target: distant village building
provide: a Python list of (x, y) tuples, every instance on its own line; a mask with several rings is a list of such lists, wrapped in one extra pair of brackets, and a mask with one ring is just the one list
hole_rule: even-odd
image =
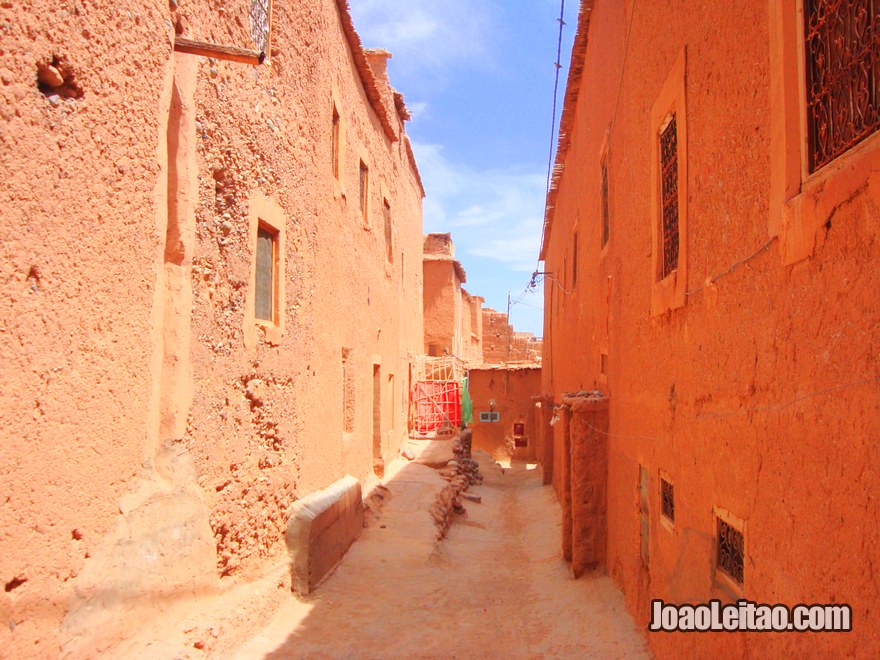
[(482, 297), (470, 295), (462, 286), (466, 281), (466, 273), (460, 262), (455, 257), (455, 247), (450, 233), (432, 233), (425, 236), (423, 261), (425, 354), (432, 357), (454, 356), (469, 364), (481, 364), (483, 358)]
[[(552, 286), (546, 286), (539, 456), (563, 503), (563, 551), (576, 573), (603, 566), (624, 590), (629, 609), (646, 625), (652, 598), (670, 602), (845, 603), (852, 606), (852, 633), (771, 635), (760, 638), (761, 655), (877, 656), (880, 652), (880, 585), (871, 567), (879, 553), (877, 493), (880, 477), (872, 467), (880, 428), (877, 345), (880, 340), (880, 224), (880, 105), (877, 54), (880, 50), (876, 3), (772, 2), (708, 3), (582, 2), (569, 76), (541, 255)], [(713, 656), (740, 657), (756, 652), (757, 638), (747, 634), (707, 633), (688, 635), (649, 633), (650, 646), (661, 657)]]
[(488, 365), (498, 365), (512, 363), (523, 363), (540, 364), (542, 353), (542, 340), (535, 337), (533, 333), (517, 332), (508, 321), (508, 315), (490, 308), (484, 308), (482, 312), (483, 318), (483, 350), (484, 362)]
[(361, 480), (397, 452), (406, 438), (411, 357), (422, 353), (422, 185), (405, 129), (406, 105), (387, 79), (385, 51), (364, 51), (343, 0), (290, 3), (244, 3), (219, 11), (211, 3), (147, 4), (126, 1), (83, 10), (41, 1), (7, 15), (0, 48), (0, 139), (3, 273), (4, 448), (0, 460), (3, 604), (0, 644), (9, 656), (91, 655), (107, 649), (169, 603), (218, 589), (221, 576), (247, 579), (283, 553), (287, 514), (294, 501), (349, 474)]

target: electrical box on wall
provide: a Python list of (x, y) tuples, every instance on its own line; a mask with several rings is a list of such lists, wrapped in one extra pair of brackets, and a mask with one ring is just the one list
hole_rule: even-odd
[(492, 412), (479, 412), (479, 421), (482, 423), (496, 423), (500, 422), (500, 412), (490, 411)]

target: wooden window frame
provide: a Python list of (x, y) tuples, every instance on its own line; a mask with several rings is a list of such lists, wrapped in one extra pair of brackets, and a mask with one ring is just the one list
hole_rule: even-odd
[[(718, 507), (713, 507), (712, 560), (713, 574), (716, 585), (726, 589), (736, 596), (743, 596), (745, 592), (746, 578), (746, 569), (748, 562), (748, 544), (747, 527), (745, 521), (725, 509)], [(736, 530), (743, 536), (743, 579), (741, 583), (719, 566), (718, 558), (720, 541), (719, 536), (720, 522)]]
[[(244, 322), (244, 342), (246, 347), (251, 348), (257, 344), (261, 335), (257, 332), (262, 329), (262, 336), (269, 344), (278, 345), (285, 332), (286, 268), (286, 217), (280, 206), (261, 192), (253, 192), (249, 199), (249, 241), (252, 255), (251, 262), (249, 286), (246, 294)], [(258, 234), (261, 229), (273, 234), (273, 320), (260, 319), (256, 317), (257, 255)]]
[(809, 173), (809, 152), (806, 113), (804, 22), (803, 0), (780, 0), (769, 4), (770, 40), (770, 118), (771, 132), (769, 237), (779, 237), (781, 258), (784, 265), (790, 265), (811, 257), (816, 246), (816, 238), (838, 206), (851, 199), (880, 167), (880, 132), (875, 132), (813, 173)]
[[(279, 231), (270, 224), (260, 220), (258, 224), (257, 235), (257, 247), (255, 251), (255, 321), (259, 324), (276, 326), (279, 314), (279, 302), (278, 298), (279, 284)], [(270, 318), (259, 316), (256, 308), (260, 300), (259, 289), (261, 280), (259, 271), (260, 267), (259, 254), (259, 241), (261, 233), (268, 235), (271, 242), (271, 247), (270, 266), (271, 270), (269, 298), (271, 307)]]
[[(658, 508), (660, 512), (660, 520), (662, 525), (669, 531), (673, 531), (675, 523), (675, 506), (676, 508), (674, 483), (673, 479), (665, 471), (661, 470), (659, 474), (659, 489), (660, 503)], [(664, 490), (664, 484), (668, 485), (672, 492), (672, 516), (667, 515), (665, 504)]]
[(342, 348), (342, 404), (343, 426), (343, 435), (348, 436), (354, 433), (355, 429), (356, 419), (355, 370), (353, 365), (352, 350), (349, 348)]
[(383, 218), (385, 242), (385, 254), (387, 264), (393, 264), (394, 260), (393, 223), (392, 225), (391, 208), (390, 203), (387, 197), (383, 197)]
[(599, 176), (600, 188), (599, 192), (600, 202), (600, 258), (604, 258), (608, 250), (608, 245), (610, 241), (611, 218), (610, 205), (610, 176), (608, 164), (609, 158), (609, 151), (610, 131), (606, 131), (599, 157)]
[(331, 171), (334, 179), (338, 181), (340, 177), (340, 150), (341, 116), (335, 102), (333, 101), (331, 111)]
[[(237, 46), (222, 45), (177, 35), (174, 39), (173, 50), (176, 52), (257, 66), (269, 62), (271, 54), (271, 42), (273, 18), (273, 0), (268, 0), (266, 8), (266, 26), (265, 43), (263, 49), (250, 49)], [(254, 0), (250, 0), (249, 5), (248, 16), (249, 20), (253, 21)], [(253, 34), (249, 34), (252, 40), (256, 39)]]
[[(686, 301), (688, 212), (687, 198), (688, 194), (688, 142), (686, 100), (686, 49), (682, 48), (651, 110), (650, 137), (652, 155), (651, 182), (652, 269), (651, 316), (655, 317), (684, 306)], [(677, 268), (658, 280), (663, 251), (662, 238), (662, 181), (660, 143), (660, 135), (674, 115), (676, 123), (677, 141), (678, 216), (678, 259)]]
[(370, 168), (362, 157), (359, 161), (358, 177), (359, 205), (359, 211), (361, 215), (363, 223), (365, 229), (370, 229), (369, 215), (370, 179)]

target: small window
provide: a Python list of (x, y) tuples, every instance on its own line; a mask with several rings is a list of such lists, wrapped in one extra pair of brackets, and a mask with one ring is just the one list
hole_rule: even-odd
[(732, 523), (720, 517), (716, 517), (716, 564), (718, 569), (740, 586), (744, 584), (744, 532)]
[(601, 200), (602, 222), (601, 245), (604, 247), (608, 242), (610, 234), (610, 222), (609, 199), (608, 177), (607, 156), (603, 156), (601, 163)]
[(255, 318), (273, 324), (277, 322), (278, 263), (278, 233), (266, 225), (260, 224), (258, 229), (256, 259)]
[(394, 378), (394, 374), (388, 374), (388, 379), (389, 412), (390, 416), (390, 428), (393, 429), (396, 427), (395, 421), (395, 399)]
[(351, 362), (351, 349), (343, 348), (342, 353), (343, 389), (342, 395), (343, 401), (343, 426), (345, 434), (354, 432), (355, 405), (354, 386), (354, 377)]
[(661, 198), (662, 217), (661, 228), (661, 257), (658, 261), (659, 269), (658, 280), (662, 280), (678, 268), (679, 247), (678, 168), (678, 154), (676, 117), (673, 113), (660, 132), (659, 137), (660, 144)]
[(660, 482), (661, 486), (661, 512), (664, 517), (671, 522), (674, 522), (675, 516), (674, 488), (672, 482), (666, 478), (661, 476)]
[(600, 375), (607, 376), (607, 363), (608, 355), (604, 352), (600, 352)]
[(650, 562), (650, 536), (649, 513), (649, 474), (648, 470), (645, 466), (639, 465), (638, 497), (640, 556), (644, 565), (648, 566)]
[(393, 263), (393, 244), (391, 212), (390, 205), (387, 199), (383, 199), (383, 210), (384, 226), (386, 250), (386, 258), (389, 263)]
[(368, 207), (369, 185), (369, 170), (366, 164), (361, 159), (359, 169), (359, 190), (360, 210), (365, 224), (368, 224)]
[(814, 172), (880, 129), (880, 16), (880, 3), (875, 0), (852, 0), (841, 3), (832, 3), (825, 0), (804, 0), (804, 48), (806, 59), (806, 96), (809, 154), (809, 172)]
[(331, 153), (332, 155), (332, 173), (334, 178), (339, 179), (339, 164), (340, 132), (340, 115), (334, 102), (332, 109)]

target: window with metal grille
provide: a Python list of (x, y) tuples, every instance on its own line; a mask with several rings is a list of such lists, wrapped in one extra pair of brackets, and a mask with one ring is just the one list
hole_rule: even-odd
[(674, 522), (675, 515), (674, 492), (673, 484), (665, 478), (661, 477), (661, 512), (663, 516), (667, 518), (670, 522)]
[(249, 29), (251, 38), (258, 51), (265, 55), (269, 55), (271, 18), (272, 6), (271, 0), (250, 0), (249, 15)]
[(278, 275), (278, 233), (261, 224), (258, 229), (256, 257), (255, 302), (255, 319), (276, 323)]
[(603, 157), (601, 164), (601, 193), (602, 215), (602, 226), (601, 243), (603, 247), (608, 243), (610, 232), (610, 223), (608, 177), (607, 158)]
[(361, 159), (359, 169), (359, 194), (360, 208), (364, 221), (368, 222), (368, 212), (369, 176), (369, 170), (366, 164)]
[(343, 381), (343, 411), (344, 433), (350, 433), (354, 431), (355, 406), (354, 385), (354, 376), (351, 363), (351, 349), (343, 348), (342, 353)]
[(738, 584), (742, 586), (744, 578), (744, 537), (743, 532), (721, 518), (717, 518), (717, 533), (716, 537), (717, 551), (717, 567)]
[(650, 556), (650, 538), (649, 513), (649, 471), (643, 466), (639, 465), (638, 499), (640, 542), (640, 556), (645, 566), (649, 566)]
[(393, 262), (392, 227), (391, 213), (390, 204), (386, 198), (383, 202), (383, 208), (384, 226), (386, 250), (386, 258), (389, 263)]
[(334, 102), (332, 109), (332, 122), (331, 143), (332, 165), (332, 173), (335, 179), (339, 179), (339, 151), (340, 129), (340, 116), (335, 104)]
[[(240, 26), (243, 26), (243, 11), (244, 5), (248, 6), (249, 35), (256, 49), (245, 48), (239, 45), (224, 45), (176, 35), (174, 42), (174, 51), (183, 53), (241, 63), (256, 65), (262, 64), (271, 53), (272, 0), (249, 0), (248, 3), (233, 2), (222, 8), (221, 12)], [(177, 9), (177, 2), (173, 2), (171, 10)]]
[(678, 155), (676, 117), (673, 113), (666, 126), (661, 130), (659, 138), (660, 142), (661, 194), (662, 215), (660, 245), (661, 257), (658, 261), (659, 267), (658, 280), (662, 280), (678, 268), (679, 246)]
[(809, 172), (814, 172), (880, 129), (880, 0), (804, 0), (804, 26), (807, 118), (809, 151)]

